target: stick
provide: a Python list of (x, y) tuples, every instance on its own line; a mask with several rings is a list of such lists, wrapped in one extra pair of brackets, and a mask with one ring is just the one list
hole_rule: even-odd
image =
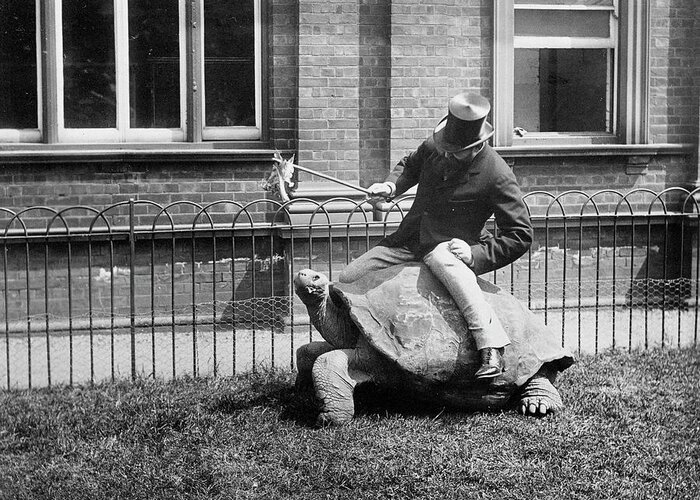
[(371, 192), (367, 189), (350, 183), (313, 170), (291, 163), (292, 167), (299, 170), (325, 179), (345, 186), (362, 192), (366, 194), (371, 196)]

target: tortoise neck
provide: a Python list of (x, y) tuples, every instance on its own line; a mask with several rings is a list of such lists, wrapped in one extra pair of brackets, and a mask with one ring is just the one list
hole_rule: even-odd
[(309, 304), (308, 308), (311, 322), (325, 340), (336, 348), (354, 348), (356, 344), (358, 335), (357, 327), (350, 317), (347, 309), (339, 307), (333, 302), (328, 293), (325, 293), (325, 300), (320, 300), (316, 308)]

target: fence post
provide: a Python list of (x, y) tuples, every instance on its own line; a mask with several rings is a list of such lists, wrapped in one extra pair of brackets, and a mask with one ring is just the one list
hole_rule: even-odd
[(130, 197), (129, 204), (129, 235), (130, 257), (129, 261), (130, 269), (130, 325), (131, 347), (131, 367), (132, 379), (136, 379), (136, 356), (135, 333), (135, 291), (135, 221), (134, 210), (135, 204), (134, 199)]

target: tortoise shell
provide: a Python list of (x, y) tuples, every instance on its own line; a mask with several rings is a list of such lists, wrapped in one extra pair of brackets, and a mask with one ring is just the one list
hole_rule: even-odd
[[(367, 275), (352, 283), (333, 283), (330, 294), (347, 305), (351, 317), (366, 340), (381, 356), (415, 382), (435, 388), (446, 384), (483, 387), (483, 383), (473, 377), (482, 362), (465, 320), (447, 290), (422, 262), (396, 265)], [(547, 362), (560, 372), (574, 363), (574, 357), (561, 347), (561, 337), (513, 296), (487, 281), (479, 279), (479, 285), (510, 338), (511, 343), (505, 350), (506, 371), (473, 396), (481, 398), (488, 392), (497, 398), (505, 396), (526, 382)]]

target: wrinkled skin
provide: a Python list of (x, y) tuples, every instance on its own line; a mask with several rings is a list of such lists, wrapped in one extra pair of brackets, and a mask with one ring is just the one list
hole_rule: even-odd
[[(326, 342), (312, 342), (299, 348), (297, 352), (298, 375), (296, 385), (299, 390), (313, 388), (322, 405), (318, 420), (319, 424), (343, 424), (350, 421), (354, 414), (354, 389), (359, 384), (371, 382), (400, 391), (410, 391), (413, 397), (434, 402), (438, 401), (452, 407), (472, 410), (497, 408), (497, 401), (487, 396), (479, 400), (464, 398), (464, 383), (434, 385), (408, 375), (374, 348), (362, 334), (351, 318), (346, 306), (332, 293), (328, 279), (323, 274), (308, 270), (298, 272), (294, 282), (296, 293), (307, 306), (312, 323)], [(545, 363), (520, 389), (514, 405), (521, 414), (531, 416), (542, 416), (564, 409), (561, 397), (553, 384), (559, 370)]]

